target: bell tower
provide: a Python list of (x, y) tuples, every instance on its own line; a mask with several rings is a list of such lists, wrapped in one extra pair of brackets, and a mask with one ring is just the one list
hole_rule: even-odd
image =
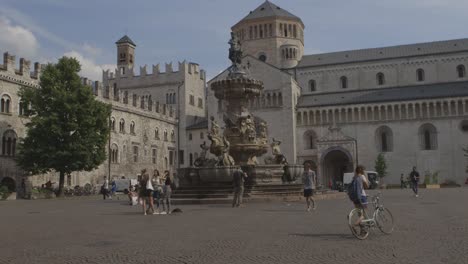
[(134, 65), (135, 54), (135, 50), (136, 44), (126, 35), (116, 42), (117, 48), (117, 66), (119, 70), (120, 74), (125, 75), (127, 70), (129, 69), (133, 69)]
[(294, 68), (302, 58), (304, 51), (304, 24), (300, 18), (279, 7), (267, 0), (231, 28), (241, 42), (243, 53), (248, 54), (258, 59), (282, 69)]

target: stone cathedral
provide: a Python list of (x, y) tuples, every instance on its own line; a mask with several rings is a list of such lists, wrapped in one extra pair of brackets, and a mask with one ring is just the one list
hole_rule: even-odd
[[(238, 36), (245, 55), (244, 65), (255, 78), (265, 82), (263, 94), (250, 102), (251, 111), (269, 124), (269, 132), (272, 138), (282, 140), (281, 149), (293, 164), (310, 160), (318, 174), (319, 181), (325, 186), (330, 186), (335, 182), (342, 181), (343, 173), (352, 172), (357, 164), (362, 164), (369, 170), (374, 170), (375, 160), (379, 153), (383, 153), (388, 165), (388, 175), (384, 182), (398, 184), (401, 174), (407, 175), (415, 165), (424, 180), (425, 175), (438, 175), (439, 182), (454, 181), (463, 184), (468, 175), (467, 160), (462, 149), (468, 145), (468, 77), (466, 71), (468, 64), (468, 39), (463, 39), (308, 55), (304, 53), (304, 37), (306, 25), (296, 16), (269, 1), (266, 1), (230, 28)], [(222, 119), (224, 106), (217, 103), (212, 93), (208, 90), (208, 104), (218, 108), (208, 108), (209, 115)], [(227, 72), (223, 72), (215, 80), (225, 77)]]

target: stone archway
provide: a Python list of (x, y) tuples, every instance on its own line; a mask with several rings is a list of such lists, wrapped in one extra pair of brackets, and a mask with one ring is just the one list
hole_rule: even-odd
[(16, 192), (16, 184), (15, 180), (9, 177), (5, 177), (1, 180), (0, 185), (1, 186), (6, 186), (10, 192)]
[(346, 149), (339, 147), (334, 147), (328, 149), (322, 156), (321, 164), (322, 172), (322, 184), (327, 187), (335, 190), (337, 182), (343, 182), (343, 174), (347, 172), (353, 172), (353, 159), (350, 153)]

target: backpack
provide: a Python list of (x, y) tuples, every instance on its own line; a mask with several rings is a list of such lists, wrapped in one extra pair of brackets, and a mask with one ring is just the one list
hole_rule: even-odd
[(358, 200), (357, 185), (357, 181), (353, 178), (352, 182), (347, 186), (347, 194), (350, 200), (353, 201), (353, 202)]

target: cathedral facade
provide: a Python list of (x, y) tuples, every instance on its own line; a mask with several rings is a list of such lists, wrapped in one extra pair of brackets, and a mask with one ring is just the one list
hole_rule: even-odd
[[(423, 177), (438, 178), (439, 183), (452, 181), (463, 183), (467, 176), (467, 161), (462, 148), (468, 146), (468, 77), (465, 70), (468, 65), (468, 39), (464, 39), (309, 55), (304, 54), (304, 24), (300, 18), (268, 1), (266, 1), (231, 28), (241, 43), (245, 57), (243, 63), (252, 76), (264, 82), (265, 88), (262, 95), (250, 104), (252, 113), (268, 122), (270, 136), (282, 141), (282, 150), (291, 163), (311, 162), (318, 174), (321, 185), (330, 186), (343, 180), (343, 173), (352, 171), (358, 163), (373, 171), (376, 158), (382, 152), (388, 165), (388, 174), (384, 182), (398, 184), (402, 173), (406, 177), (414, 165)], [(222, 108), (208, 89), (208, 102), (212, 105), (218, 105), (218, 109), (208, 109), (210, 114), (222, 120)], [(226, 76), (225, 72), (208, 82), (210, 83)]]

